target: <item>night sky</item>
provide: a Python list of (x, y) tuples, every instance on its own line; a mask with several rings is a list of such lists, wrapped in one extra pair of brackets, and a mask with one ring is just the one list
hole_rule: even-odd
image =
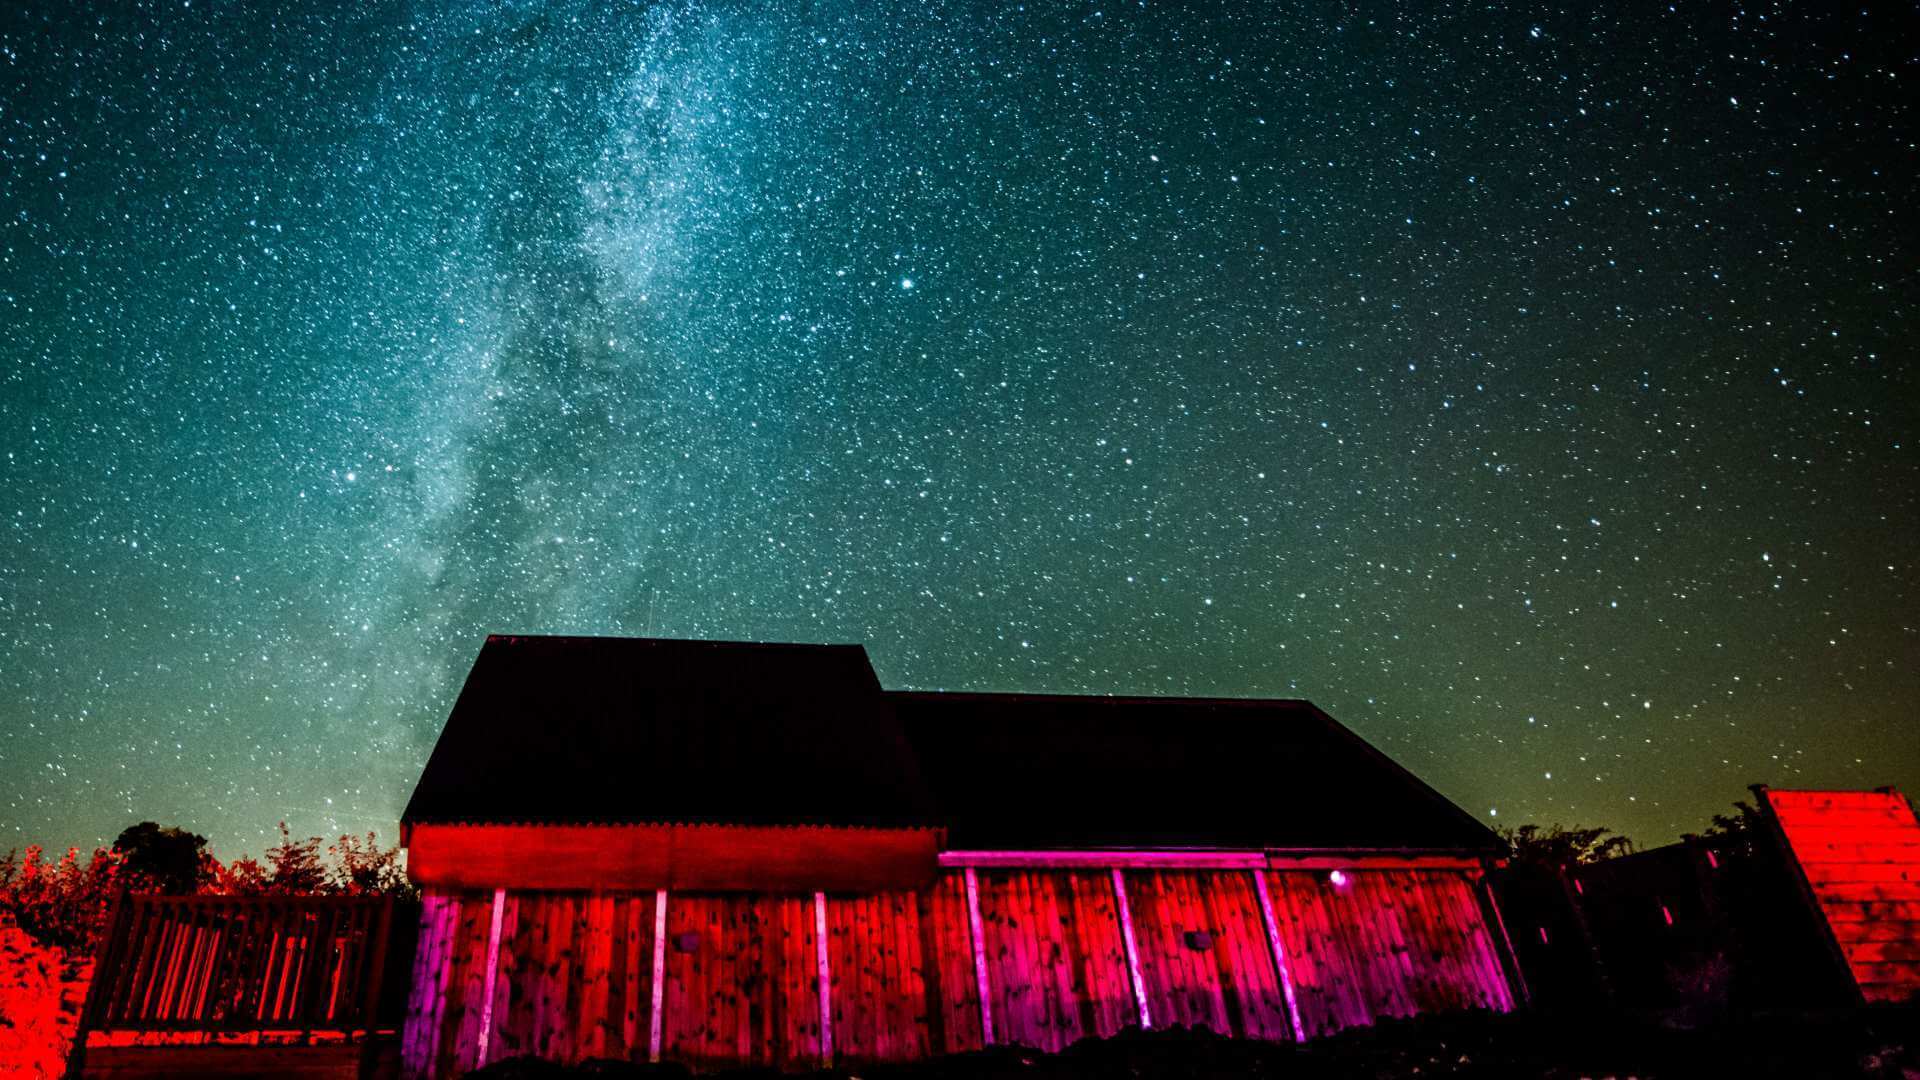
[(38, 3), (0, 18), (0, 846), (98, 844), (141, 818), (193, 827), (225, 857), (266, 847), (284, 817), (298, 835), (376, 829), (387, 839), (469, 663), (489, 631), (864, 642), (889, 687), (1309, 697), (1489, 823), (1605, 823), (1652, 844), (1702, 826), (1752, 784), (1919, 787), (1920, 440), (1920, 62), (1906, 4), (1462, 6), (898, 3), (370, 5), (371, 11), (176, 0), (159, 5)]

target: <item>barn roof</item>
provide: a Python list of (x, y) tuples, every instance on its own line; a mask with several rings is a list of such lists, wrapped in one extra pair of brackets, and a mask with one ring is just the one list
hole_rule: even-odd
[(950, 821), (949, 846), (957, 849), (1163, 847), (1303, 849), (1473, 850), (1502, 847), (1490, 830), (1309, 702), (1294, 700), (1146, 698), (950, 693), (892, 693), (892, 698), (930, 786)]
[(1491, 831), (1309, 703), (1298, 701), (1135, 698), (884, 692), (860, 646), (761, 644), (608, 638), (495, 636), (483, 646), (403, 817), (403, 822), (685, 823), (947, 828), (949, 848), (985, 850), (1108, 847), (1480, 850), (1499, 846)]
[(493, 636), (484, 643), (403, 816), (403, 822), (627, 822), (934, 827), (938, 820), (913, 758), (862, 647), (583, 637)]

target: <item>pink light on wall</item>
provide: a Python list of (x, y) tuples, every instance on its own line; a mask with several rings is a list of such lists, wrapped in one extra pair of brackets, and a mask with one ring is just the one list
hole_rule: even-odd
[(1347, 874), (1341, 869), (1334, 869), (1329, 871), (1327, 880), (1336, 888), (1343, 888), (1348, 884), (1349, 878)]

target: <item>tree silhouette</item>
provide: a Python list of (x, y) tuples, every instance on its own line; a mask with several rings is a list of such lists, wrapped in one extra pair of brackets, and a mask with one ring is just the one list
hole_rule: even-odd
[(206, 837), (177, 827), (163, 827), (152, 821), (144, 821), (123, 830), (113, 843), (112, 850), (121, 856), (125, 872), (157, 891), (173, 896), (194, 893), (208, 876)]

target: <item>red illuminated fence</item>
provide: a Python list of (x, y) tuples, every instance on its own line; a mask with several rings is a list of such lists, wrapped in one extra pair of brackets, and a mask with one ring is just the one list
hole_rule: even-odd
[(366, 1032), (384, 1026), (380, 1007), (395, 923), (395, 901), (382, 897), (183, 897), (136, 895), (122, 899), (103, 944), (81, 1018), (81, 1039), (88, 1032)]

